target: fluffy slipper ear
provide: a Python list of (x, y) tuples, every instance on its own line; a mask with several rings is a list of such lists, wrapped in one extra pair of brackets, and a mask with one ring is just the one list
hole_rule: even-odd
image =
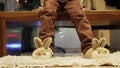
[(34, 44), (36, 48), (42, 47), (43, 45), (42, 40), (38, 37), (34, 37)]
[(93, 38), (92, 41), (92, 48), (95, 49), (99, 47), (99, 43), (97, 38)]
[(43, 46), (46, 48), (48, 48), (52, 42), (52, 38), (50, 37), (49, 37), (43, 40)]
[(106, 41), (106, 39), (104, 38), (100, 38), (99, 41), (99, 47), (105, 47)]

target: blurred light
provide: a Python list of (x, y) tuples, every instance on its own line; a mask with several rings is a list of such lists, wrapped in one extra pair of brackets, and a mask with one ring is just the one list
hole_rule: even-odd
[(21, 48), (22, 47), (20, 43), (13, 43), (12, 44), (8, 44), (7, 43), (6, 48)]
[(18, 37), (20, 35), (16, 34), (7, 34), (7, 37)]
[(12, 29), (14, 30), (8, 29), (8, 31), (6, 32), (10, 33), (8, 32), (12, 33), (10, 32), (17, 33), (19, 32), (19, 30), (16, 30)]
[(62, 34), (61, 30), (59, 33)]
[(40, 26), (40, 21), (35, 22), (38, 24), (35, 25)]
[(27, 0), (25, 0), (25, 3), (27, 3)]
[(17, 3), (19, 3), (19, 0), (16, 0)]

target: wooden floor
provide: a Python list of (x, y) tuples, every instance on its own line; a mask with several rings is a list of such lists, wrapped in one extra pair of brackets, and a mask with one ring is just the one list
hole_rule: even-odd
[(100, 66), (96, 67), (46, 67), (49, 68), (120, 68), (120, 67), (116, 67), (108, 66), (104, 66), (98, 67)]
[(103, 66), (99, 67), (101, 66), (95, 67), (81, 67), (77, 66), (79, 67), (45, 67), (48, 68), (120, 68), (120, 67), (116, 67), (108, 66)]

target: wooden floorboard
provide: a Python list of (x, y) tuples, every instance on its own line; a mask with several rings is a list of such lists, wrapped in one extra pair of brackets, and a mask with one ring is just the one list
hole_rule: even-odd
[(120, 67), (116, 67), (108, 66), (101, 66), (91, 67), (87, 66), (89, 67), (82, 67), (76, 66), (78, 67), (74, 66), (76, 67), (45, 67), (48, 68), (120, 68)]

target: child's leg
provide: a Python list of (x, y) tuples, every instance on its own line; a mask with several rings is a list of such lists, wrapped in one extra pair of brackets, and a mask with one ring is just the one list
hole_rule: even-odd
[[(56, 12), (58, 5), (57, 0), (44, 0), (44, 2), (43, 6), (44, 10), (41, 14), (43, 15), (41, 16), (40, 17), (40, 21), (41, 21), (40, 25), (40, 29), (39, 33), (40, 39), (44, 40), (45, 38), (49, 37), (53, 37), (54, 35), (54, 24), (56, 16)], [(53, 48), (53, 42), (50, 47)]]
[(87, 50), (88, 49), (92, 47), (91, 45), (93, 44), (91, 43), (92, 41), (93, 36), (91, 28), (91, 24), (90, 23), (86, 17), (83, 11), (82, 10), (81, 6), (78, 0), (72, 0), (68, 2), (67, 3), (65, 7), (65, 8), (70, 15), (71, 15), (72, 21), (74, 24), (76, 28), (76, 30), (78, 34), (79, 38), (81, 42), (82, 53), (83, 52), (84, 54)]

